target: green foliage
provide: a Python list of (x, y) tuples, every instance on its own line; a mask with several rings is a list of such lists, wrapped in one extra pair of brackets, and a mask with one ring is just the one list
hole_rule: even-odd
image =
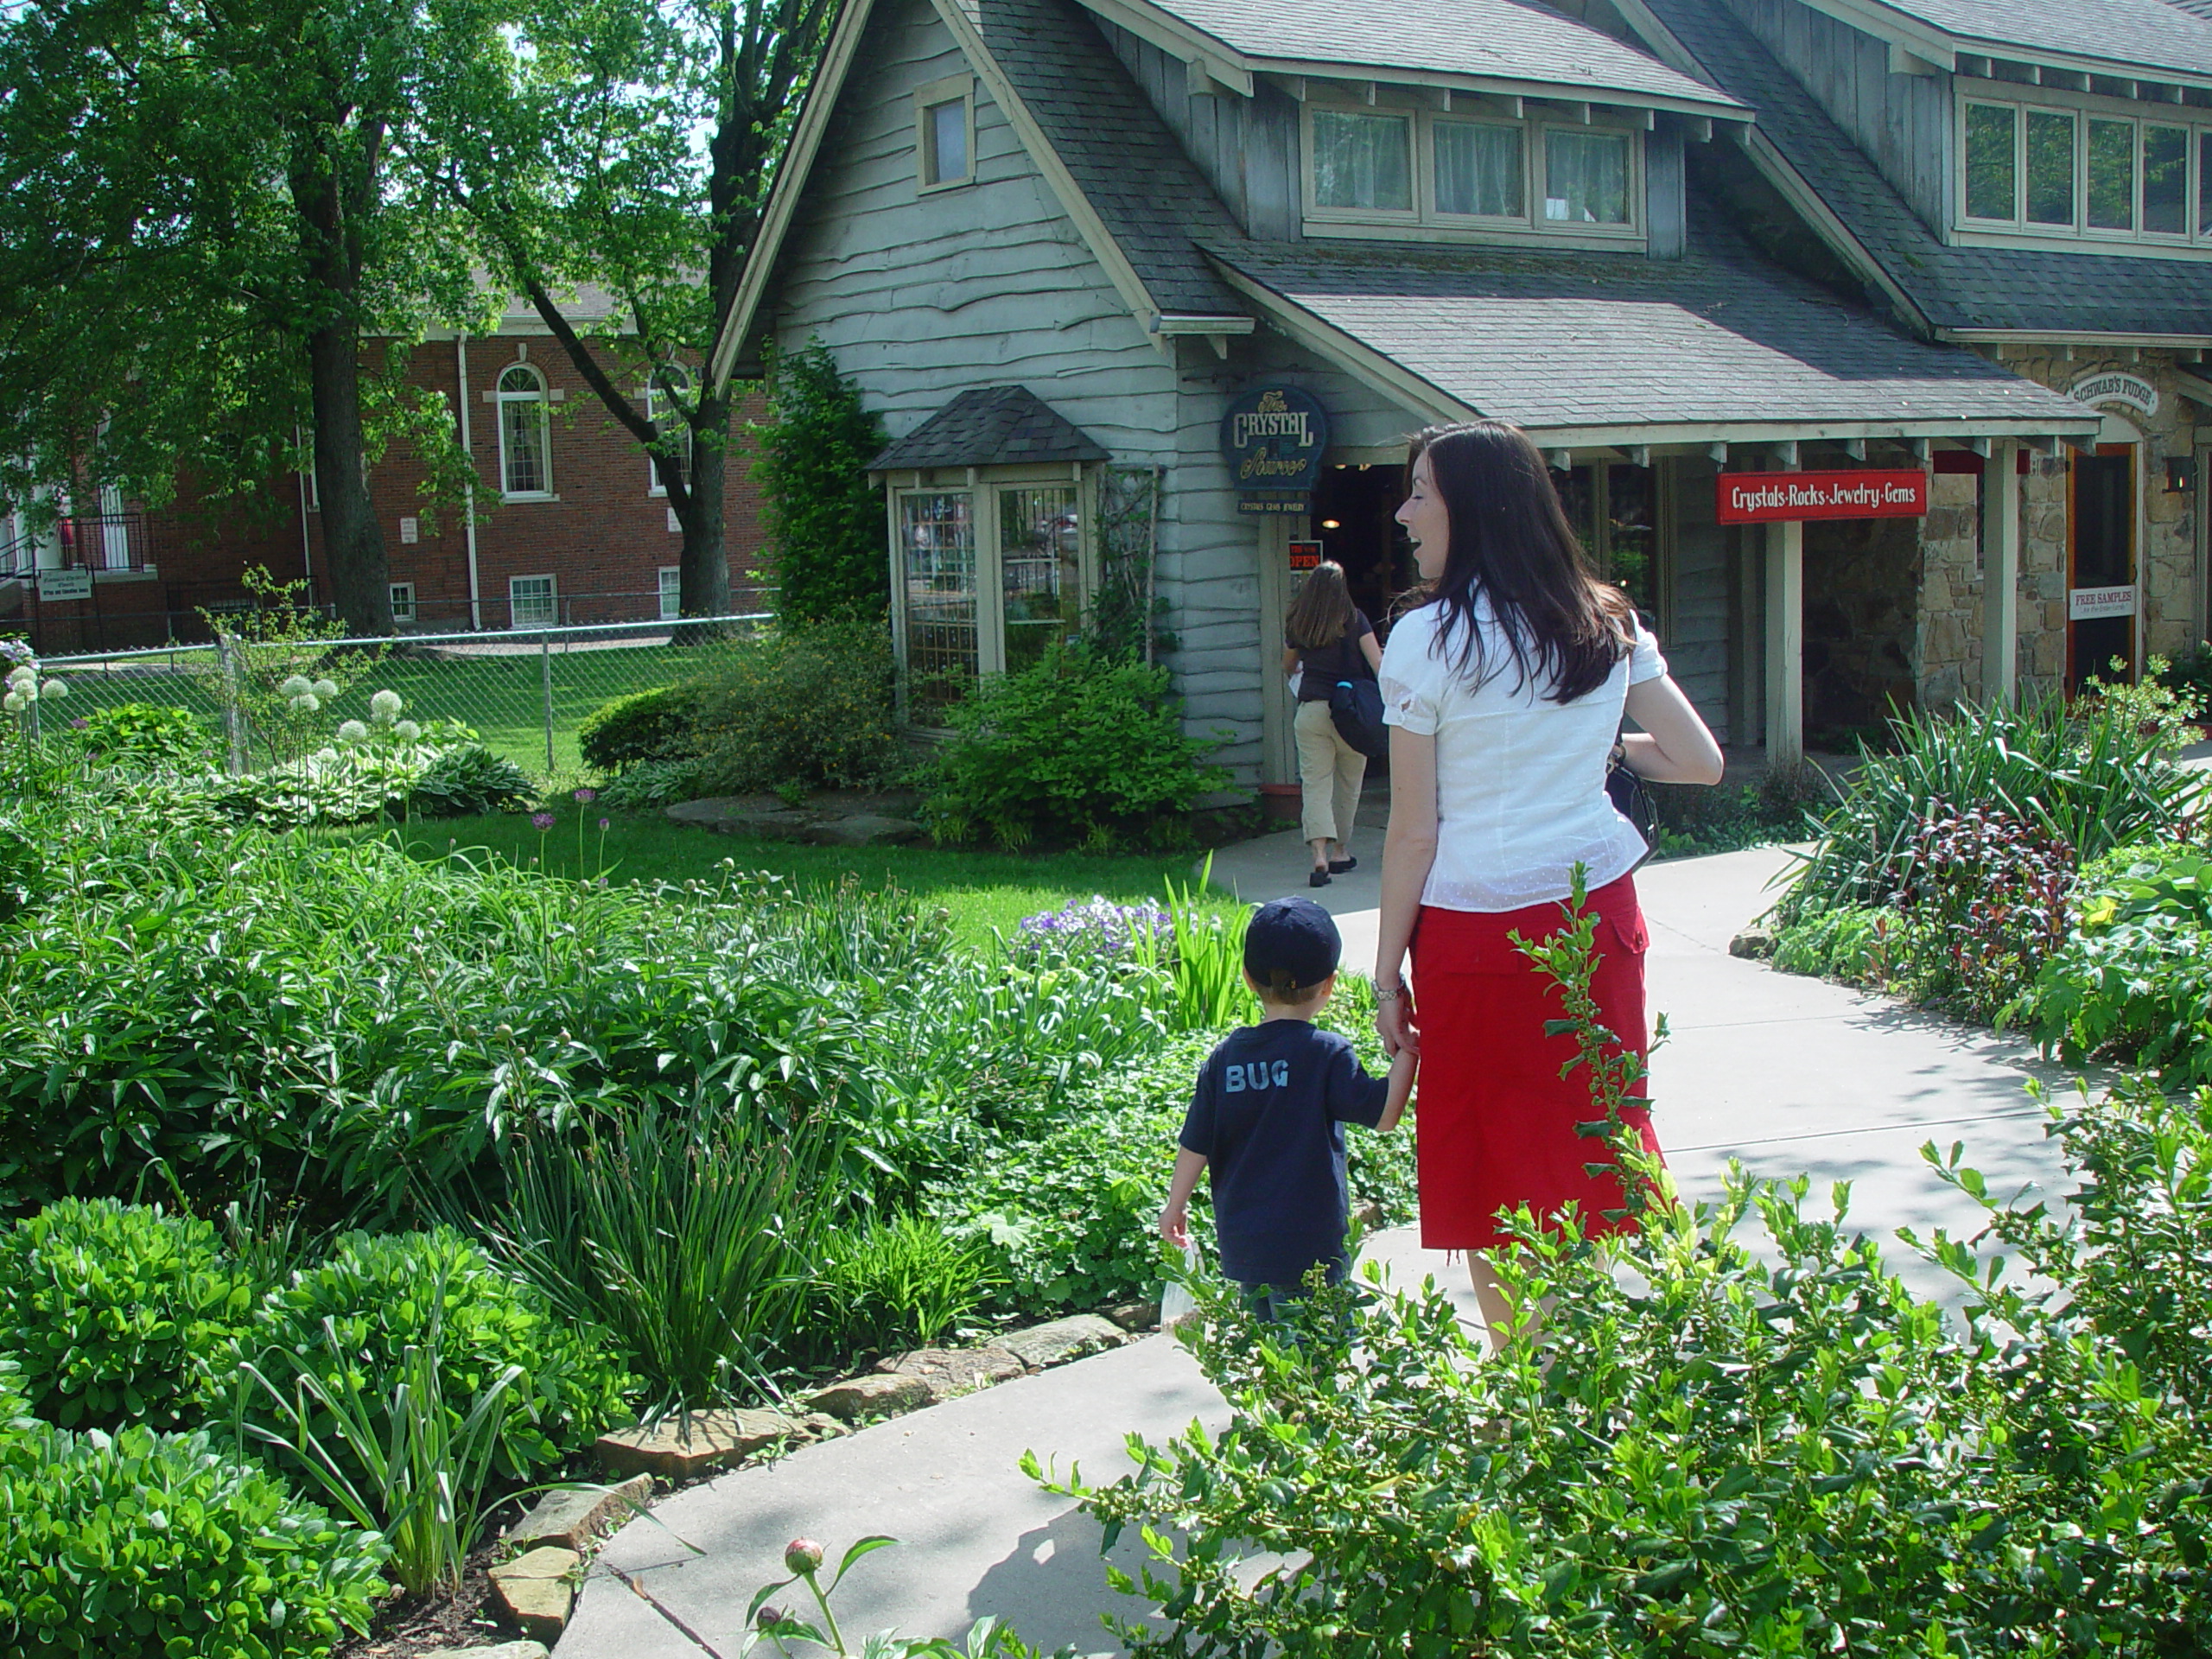
[(694, 697), (688, 689), (670, 684), (608, 700), (580, 723), (577, 733), (580, 753), (585, 763), (607, 774), (620, 773), (643, 762), (677, 760), (690, 757)]
[(2187, 675), (2175, 676), (2171, 660), (2154, 653), (2146, 659), (2145, 675), (2139, 683), (2130, 682), (2128, 664), (2115, 657), (2109, 666), (2116, 679), (2110, 683), (2089, 677), (2075, 705), (2076, 717), (2107, 721), (2135, 731), (2155, 742), (2167, 754), (2197, 741), (2197, 724), (2204, 715), (2212, 688), (2198, 686)]
[(1926, 1000), (1943, 1001), (1981, 1019), (1997, 1018), (2015, 999), (2066, 938), (2075, 874), (2072, 849), (2003, 811), (1976, 808), (1960, 811), (1939, 802), (1936, 812), (1923, 822), (1891, 872), (1892, 924), (1882, 935), (1889, 975), (1898, 988)]
[(280, 582), (264, 566), (251, 566), (241, 573), (240, 582), (254, 598), (253, 608), (237, 613), (201, 613), (202, 620), (223, 646), (232, 690), (247, 721), (250, 745), (258, 747), (264, 766), (300, 761), (329, 729), (326, 709), (376, 664), (378, 650), (335, 652), (331, 645), (348, 634), (347, 624), (309, 607), (306, 580)]
[(761, 494), (770, 574), (780, 617), (804, 624), (881, 618), (889, 601), (881, 493), (869, 483), (865, 468), (887, 442), (880, 417), (863, 408), (857, 384), (842, 377), (825, 344), (815, 337), (797, 353), (771, 360), (767, 382), (769, 420), (750, 429), (759, 453), (750, 476)]
[(97, 765), (168, 767), (196, 772), (215, 766), (220, 758), (220, 739), (200, 718), (183, 708), (136, 702), (125, 702), (87, 709), (83, 727), (72, 728), (71, 741)]
[(2152, 675), (2157, 683), (2171, 690), (2192, 695), (2202, 707), (2212, 707), (2212, 642), (2200, 641), (2178, 652)]
[(632, 811), (655, 810), (672, 804), (699, 798), (709, 793), (703, 781), (703, 763), (696, 758), (683, 760), (640, 761), (604, 782), (600, 790), (600, 804), (611, 810)]
[[(219, 1376), (245, 1377), (249, 1366), (266, 1382), (238, 1388), (232, 1403), (258, 1437), (290, 1450), (278, 1455), (288, 1470), (334, 1469), (352, 1482), (381, 1485), (376, 1462), (397, 1435), (423, 1446), (464, 1436), (464, 1417), (496, 1389), (501, 1397), (483, 1453), (491, 1471), (519, 1481), (587, 1445), (622, 1414), (626, 1371), (599, 1330), (499, 1267), (460, 1233), (442, 1228), (427, 1233), (345, 1236), (321, 1263), (300, 1270), (265, 1295), (250, 1330), (238, 1335), (216, 1369)], [(431, 1363), (449, 1421), (442, 1428), (413, 1421), (426, 1407), (419, 1363)]]
[(1835, 979), (1847, 983), (1878, 987), (1887, 982), (1892, 938), (1900, 919), (1891, 912), (1871, 908), (1846, 908), (1817, 912), (1776, 930), (1772, 964), (1782, 972)]
[(207, 1363), (246, 1322), (253, 1297), (251, 1284), (222, 1254), (213, 1226), (197, 1218), (102, 1200), (65, 1200), (14, 1224), (0, 1238), (0, 1349), (21, 1366), (19, 1382), (35, 1411), (59, 1427), (113, 1429), (132, 1422), (163, 1430), (195, 1422), (207, 1385)]
[(874, 785), (891, 769), (898, 752), (893, 729), (893, 669), (888, 632), (880, 621), (842, 621), (779, 631), (730, 647), (689, 689), (696, 696), (696, 740), (700, 757), (699, 781), (705, 792), (715, 794)]
[(1225, 915), (1200, 903), (1210, 882), (1211, 858), (1209, 855), (1197, 883), (1179, 886), (1171, 879), (1166, 883), (1172, 945), (1173, 1020), (1179, 1031), (1210, 1030), (1258, 1018), (1259, 1006), (1244, 978), (1243, 944), (1252, 912), (1244, 906)]
[(6, 822), (0, 822), (0, 923), (4, 923), (47, 897), (45, 861), (35, 842)]
[(11, 1653), (25, 1656), (103, 1656), (109, 1659), (219, 1654), (241, 1659), (308, 1659), (328, 1653), (347, 1630), (364, 1630), (385, 1586), (379, 1572), (385, 1546), (372, 1534), (333, 1522), (255, 1464), (204, 1433), (162, 1435), (141, 1427), (79, 1435), (41, 1426), (0, 1445), (0, 1510), (10, 1521), (0, 1531), (0, 1624)]
[(1945, 716), (1910, 713), (1894, 721), (1897, 753), (1865, 755), (1838, 805), (1821, 822), (1820, 844), (1781, 907), (1782, 920), (1791, 921), (1821, 909), (1882, 904), (1921, 824), (1951, 803), (1970, 803), (2031, 825), (2088, 859), (2172, 823), (2183, 813), (2200, 779), (2167, 757), (2163, 737), (2111, 708), (2091, 707), (2079, 721), (2070, 719), (2063, 701), (2050, 697), (2012, 708), (1963, 705)]
[(880, 1354), (940, 1344), (979, 1313), (998, 1286), (988, 1248), (975, 1239), (956, 1236), (931, 1220), (908, 1214), (892, 1220), (878, 1217), (825, 1236), (800, 1328), (807, 1342), (832, 1359), (868, 1351)]
[(407, 798), (406, 810), (428, 817), (454, 817), (524, 810), (537, 798), (537, 785), (518, 766), (479, 742), (439, 748), (415, 781)]
[(1086, 647), (1054, 645), (1029, 668), (983, 679), (949, 714), (955, 736), (925, 768), (925, 817), (939, 842), (959, 842), (983, 835), (1008, 849), (1024, 848), (1041, 836), (1103, 851), (1119, 841), (1187, 842), (1190, 832), (1185, 819), (1200, 795), (1227, 782), (1226, 770), (1203, 763), (1216, 743), (1184, 735), (1181, 700), (1171, 694), (1166, 670), (1103, 656)]

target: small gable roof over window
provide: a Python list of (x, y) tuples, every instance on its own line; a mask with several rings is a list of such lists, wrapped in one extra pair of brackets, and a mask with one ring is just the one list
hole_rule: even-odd
[(912, 433), (886, 448), (868, 465), (876, 473), (945, 467), (1105, 461), (1109, 452), (1025, 388), (1017, 385), (975, 389), (962, 393)]

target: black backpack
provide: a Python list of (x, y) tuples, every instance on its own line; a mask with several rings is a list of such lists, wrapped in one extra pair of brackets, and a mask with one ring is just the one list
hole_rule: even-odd
[(1349, 746), (1370, 760), (1386, 757), (1389, 748), (1388, 728), (1383, 721), (1383, 707), (1377, 682), (1372, 678), (1338, 679), (1329, 696), (1332, 718), (1339, 736)]

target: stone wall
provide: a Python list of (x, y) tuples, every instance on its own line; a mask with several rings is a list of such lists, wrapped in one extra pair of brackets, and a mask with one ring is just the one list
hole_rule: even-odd
[[(1982, 696), (1986, 594), (1980, 542), (1980, 479), (1967, 474), (1936, 474), (1931, 480), (1931, 511), (1923, 531), (1923, 575), (1918, 632), (1919, 696), (1923, 707), (1934, 708)], [(2029, 691), (2056, 688), (2066, 666), (2067, 465), (2063, 458), (2030, 454), (2028, 474), (2016, 476), (2022, 499), (2022, 549), (2016, 662), (2022, 688)]]

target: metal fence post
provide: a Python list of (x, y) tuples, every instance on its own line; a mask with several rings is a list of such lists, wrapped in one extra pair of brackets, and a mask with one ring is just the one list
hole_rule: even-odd
[(229, 635), (218, 630), (214, 637), (220, 671), (224, 721), (227, 742), (229, 772), (234, 777), (245, 773), (248, 761), (245, 728), (240, 692), (241, 669), (236, 644)]
[(546, 768), (549, 778), (555, 770), (554, 709), (550, 660), (550, 630), (541, 633), (541, 654), (543, 718), (545, 738)]

